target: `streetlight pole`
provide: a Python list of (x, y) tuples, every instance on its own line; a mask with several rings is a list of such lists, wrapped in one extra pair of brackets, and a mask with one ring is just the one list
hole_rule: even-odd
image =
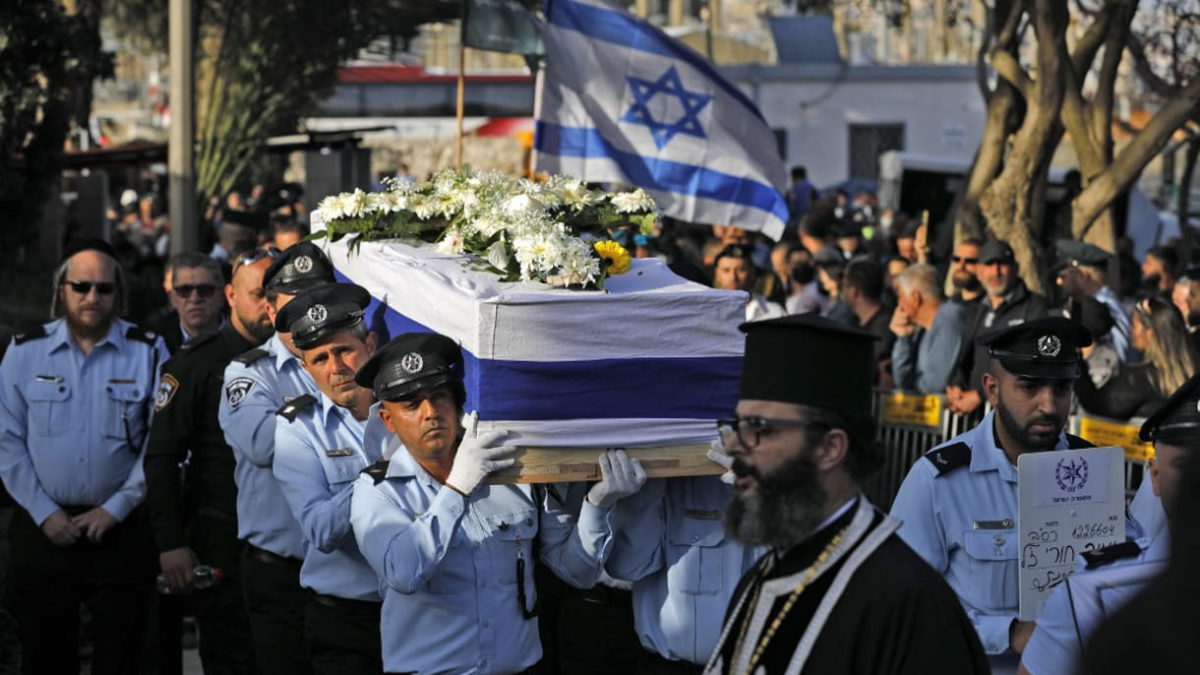
[(194, 159), (194, 11), (193, 0), (169, 0), (170, 120), (168, 157), (170, 224), (170, 253), (197, 251), (200, 246)]

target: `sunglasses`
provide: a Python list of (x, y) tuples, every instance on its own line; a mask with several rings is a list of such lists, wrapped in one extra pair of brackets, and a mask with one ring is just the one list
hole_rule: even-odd
[(957, 263), (962, 263), (970, 265), (978, 263), (978, 258), (966, 258), (955, 255), (951, 257), (952, 262)]
[(172, 290), (179, 298), (188, 298), (194, 293), (202, 299), (207, 299), (212, 297), (218, 289), (217, 285), (209, 284), (186, 284), (174, 286)]
[(109, 295), (115, 292), (117, 286), (115, 282), (104, 282), (74, 281), (66, 280), (62, 283), (68, 286), (77, 294), (85, 296), (89, 294), (94, 287), (99, 295)]
[(252, 264), (264, 258), (268, 257), (272, 259), (279, 257), (282, 253), (279, 249), (269, 246), (262, 248), (258, 248), (244, 253), (238, 256), (235, 263), (232, 268), (231, 277), (242, 266)]

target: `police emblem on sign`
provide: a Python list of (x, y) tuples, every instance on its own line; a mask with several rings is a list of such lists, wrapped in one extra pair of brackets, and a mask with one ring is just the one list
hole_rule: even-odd
[(231, 408), (236, 408), (252, 390), (256, 386), (256, 382), (253, 378), (245, 377), (238, 377), (226, 384), (225, 390), (225, 394), (227, 402)]
[(403, 369), (409, 373), (416, 373), (423, 369), (423, 359), (419, 353), (411, 352), (402, 357), (400, 364)]
[(307, 317), (311, 322), (319, 324), (325, 321), (328, 315), (327, 310), (323, 304), (315, 304), (307, 310)]
[(155, 394), (155, 411), (161, 411), (170, 403), (179, 387), (178, 379), (169, 374), (164, 374), (161, 379), (159, 386)]
[(1074, 493), (1080, 490), (1087, 484), (1089, 473), (1087, 461), (1080, 457), (1060, 459), (1057, 463), (1055, 471), (1055, 478), (1059, 488), (1068, 493)]
[(305, 255), (300, 255), (295, 258), (292, 264), (295, 270), (300, 273), (308, 273), (313, 268), (313, 262), (311, 258)]
[(1039, 354), (1044, 357), (1051, 358), (1058, 356), (1061, 350), (1062, 346), (1060, 339), (1054, 335), (1044, 335), (1038, 339), (1037, 346)]

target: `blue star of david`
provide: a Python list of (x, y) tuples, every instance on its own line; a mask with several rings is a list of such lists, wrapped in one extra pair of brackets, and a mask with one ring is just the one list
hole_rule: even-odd
[[(711, 100), (712, 96), (685, 90), (675, 67), (671, 66), (657, 81), (650, 81), (631, 76), (626, 77), (634, 98), (634, 102), (621, 118), (621, 121), (648, 126), (658, 149), (663, 148), (678, 132), (702, 138), (706, 137), (698, 118), (699, 114)], [(684, 112), (676, 121), (672, 122), (656, 119), (649, 109), (649, 102), (659, 93), (668, 96), (678, 97)]]

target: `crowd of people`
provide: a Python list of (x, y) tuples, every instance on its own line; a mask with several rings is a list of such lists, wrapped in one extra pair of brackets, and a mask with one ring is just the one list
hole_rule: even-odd
[[(1104, 672), (1104, 618), (1147, 586), (1160, 597), (1183, 576), (1165, 574), (1178, 525), (1195, 517), (1180, 507), (1200, 426), (1195, 328), (1200, 324), (1200, 274), (1181, 266), (1172, 249), (1153, 249), (1143, 264), (1145, 294), (1131, 298), (1110, 290), (1108, 252), (1070, 240), (1058, 245), (1054, 300), (1028, 289), (1011, 246), (997, 239), (960, 239), (946, 261), (932, 254), (923, 225), (877, 208), (870, 195), (819, 195), (800, 172), (788, 200), (796, 217), (779, 245), (731, 225), (696, 234), (669, 224), (655, 237), (615, 231), (639, 256), (662, 256), (683, 277), (746, 294), (745, 351), (736, 410), (715, 424), (710, 459), (728, 469), (724, 475), (649, 479), (642, 465), (620, 449), (599, 456), (599, 481), (564, 484), (492, 484), (487, 477), (514, 464), (514, 439), (502, 432), (479, 433), (475, 416), (465, 409), (464, 354), (451, 338), (433, 333), (404, 333), (384, 342), (372, 328), (365, 289), (336, 281), (329, 258), (294, 229), (222, 220), (212, 252), (172, 255), (162, 276), (171, 304), (139, 325), (123, 319), (132, 290), (120, 248), (100, 240), (76, 240), (54, 274), (53, 320), (13, 338), (0, 363), (0, 477), (16, 505), (8, 534), (12, 549), (0, 626), (18, 640), (21, 673), (80, 673), (80, 635), (90, 637), (90, 673), (179, 672), (181, 617), (196, 617), (202, 666), (210, 673), (863, 673)], [(1096, 584), (1115, 572), (1128, 581), (1121, 604), (1083, 605), (1061, 584), (1036, 623), (1017, 620), (1017, 459), (1022, 453), (1091, 446), (1064, 429), (1074, 399), (1100, 415), (1149, 417), (1140, 431), (1159, 450), (1127, 519), (1126, 544), (1088, 558), (1071, 584)], [(932, 449), (912, 467), (893, 505), (871, 505), (861, 486), (881, 462), (871, 392), (878, 387), (942, 394), (957, 413), (988, 412), (972, 430)]]

